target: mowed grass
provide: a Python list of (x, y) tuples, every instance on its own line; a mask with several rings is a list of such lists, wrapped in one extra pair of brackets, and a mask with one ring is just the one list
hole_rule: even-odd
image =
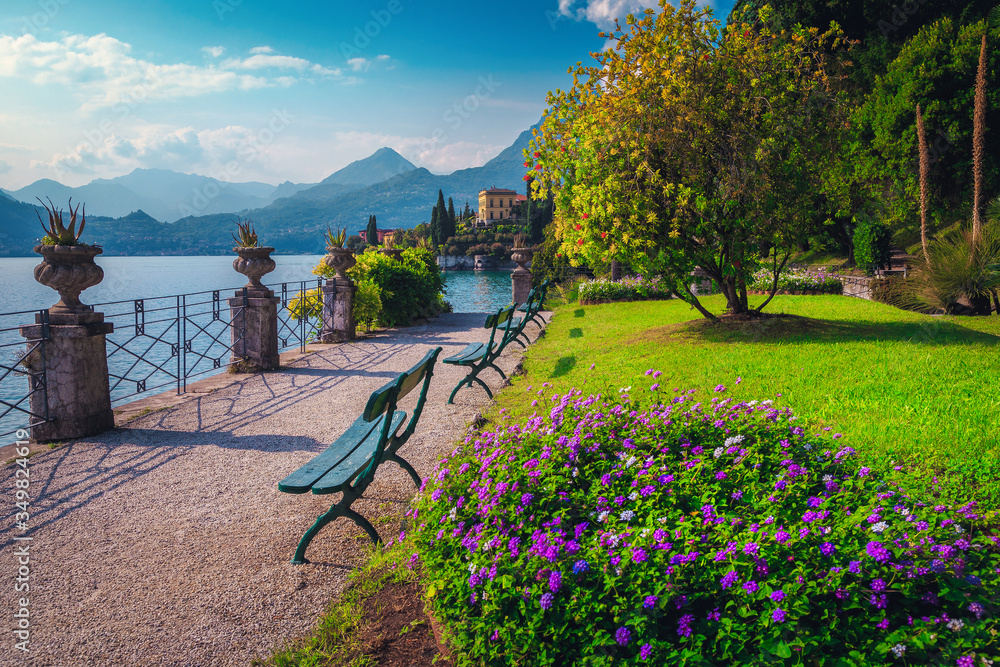
[[(632, 395), (648, 394), (654, 381), (668, 398), (678, 390), (696, 389), (707, 403), (717, 384), (726, 385), (726, 396), (742, 400), (774, 399), (777, 405), (788, 405), (815, 431), (828, 426), (845, 437), (840, 442), (855, 448), (867, 465), (889, 472), (910, 488), (937, 490), (942, 498), (954, 501), (978, 500), (985, 509), (1000, 509), (1000, 318), (929, 317), (876, 303), (840, 296), (776, 296), (764, 313), (789, 316), (748, 322), (713, 325), (681, 301), (637, 302), (591, 306), (565, 305), (557, 310), (544, 335), (525, 356), (525, 374), (514, 378), (513, 387), (500, 394), (494, 413), (503, 407), (517, 418), (550, 410), (542, 399), (533, 395), (546, 382), (562, 393), (572, 387), (594, 393), (632, 386)], [(703, 299), (709, 310), (721, 314), (725, 303), (719, 296)], [(649, 367), (664, 372), (657, 380), (642, 375)]]

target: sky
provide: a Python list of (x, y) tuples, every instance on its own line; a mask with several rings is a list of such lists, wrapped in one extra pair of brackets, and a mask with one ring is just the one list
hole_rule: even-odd
[[(400, 0), (299, 0), (293, 3), (243, 0), (5, 0), (0, 7), (0, 187), (12, 191), (45, 177), (73, 186), (126, 174), (137, 168), (160, 168), (215, 177), (230, 182), (313, 183), (387, 145), (418, 166), (440, 174), (484, 164), (542, 117), (547, 92), (572, 85), (566, 70), (606, 44), (598, 33), (619, 18), (657, 4), (655, 0), (514, 0), (503, 2)], [(721, 20), (728, 14), (732, 0), (710, 2)]]

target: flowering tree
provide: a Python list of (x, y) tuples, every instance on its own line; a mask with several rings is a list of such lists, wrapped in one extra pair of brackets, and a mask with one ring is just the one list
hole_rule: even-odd
[(556, 223), (563, 250), (575, 263), (624, 260), (641, 271), (663, 273), (674, 292), (713, 319), (688, 287), (690, 270), (700, 265), (719, 285), (733, 314), (748, 313), (746, 284), (762, 253), (770, 256), (775, 283), (795, 244), (807, 234), (816, 193), (822, 189), (826, 162), (846, 125), (835, 76), (842, 42), (836, 29), (821, 35), (817, 29), (771, 30), (767, 6), (752, 18), (745, 16), (731, 23), (724, 37), (708, 9), (697, 9), (694, 0), (683, 0), (677, 9), (661, 0), (659, 11), (648, 10), (608, 35), (614, 47), (596, 55), (597, 65), (576, 67), (572, 89), (550, 94), (544, 120), (526, 156), (534, 178), (533, 197), (556, 193)]

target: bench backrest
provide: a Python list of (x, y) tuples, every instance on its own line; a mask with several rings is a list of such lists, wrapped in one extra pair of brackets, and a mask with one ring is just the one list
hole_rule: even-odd
[(517, 306), (516, 302), (514, 305), (499, 309), (495, 314), (488, 316), (483, 327), (491, 329), (489, 341), (486, 347), (488, 354), (499, 354), (499, 349), (494, 351), (494, 343), (496, 340), (497, 329), (501, 329), (503, 333), (497, 342), (501, 349), (513, 318)]
[(370, 471), (373, 473), (381, 459), (384, 450), (389, 442), (389, 430), (398, 400), (405, 396), (422, 382), (421, 394), (403, 432), (392, 438), (392, 452), (402, 446), (413, 433), (423, 409), (433, 371), (433, 367), (442, 348), (436, 347), (428, 352), (417, 364), (371, 394), (362, 416), (366, 422), (372, 422), (385, 413), (378, 446), (373, 456)]

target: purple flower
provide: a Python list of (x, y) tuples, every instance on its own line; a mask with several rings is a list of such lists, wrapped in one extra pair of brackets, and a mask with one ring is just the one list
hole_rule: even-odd
[(978, 602), (974, 602), (969, 605), (969, 611), (975, 614), (977, 619), (980, 619), (985, 610), (984, 606)]
[(974, 656), (962, 656), (957, 659), (956, 663), (957, 667), (975, 667)]
[(861, 565), (860, 561), (850, 561), (849, 566), (849, 571), (854, 574), (860, 574), (860, 565)]
[(828, 557), (832, 557), (836, 551), (836, 547), (833, 543), (829, 542), (825, 542), (821, 545), (820, 550), (823, 555)]
[(871, 583), (871, 589), (876, 592), (880, 592), (884, 590), (887, 586), (886, 582), (880, 578), (876, 578)]
[(886, 619), (882, 619), (876, 626), (878, 628), (884, 630), (888, 629), (889, 625), (889, 621), (886, 617)]
[(867, 467), (861, 467), (859, 471), (858, 472), (858, 477), (862, 478), (867, 476), (871, 473), (871, 469)]
[(678, 623), (678, 635), (685, 637), (690, 637), (692, 633), (690, 625), (695, 617), (691, 614), (685, 614), (680, 619)]
[(648, 659), (652, 652), (652, 648), (651, 644), (647, 643), (642, 646), (640, 650), (640, 660), (644, 661)]
[(881, 542), (871, 541), (866, 546), (866, 553), (877, 562), (884, 563), (890, 559), (891, 555)]
[(627, 646), (631, 638), (631, 632), (627, 627), (623, 626), (623, 627), (618, 628), (615, 634), (615, 638), (618, 644), (622, 646)]
[(775, 540), (780, 543), (783, 543), (787, 541), (791, 538), (791, 535), (783, 529), (779, 529), (775, 534)]
[(735, 571), (730, 571), (720, 580), (720, 584), (723, 589), (726, 589), (733, 586), (739, 581), (739, 577)]
[(723, 392), (727, 389), (724, 385), (720, 384), (721, 385), (717, 385), (714, 389), (715, 392), (719, 393)]
[(643, 603), (643, 606), (648, 609), (652, 609), (658, 601), (658, 596), (651, 595), (646, 597)]
[(757, 582), (752, 580), (745, 582), (742, 586), (745, 592), (749, 594), (754, 594), (758, 590), (758, 586)]
[(752, 556), (757, 556), (759, 552), (759, 545), (754, 542), (749, 542), (744, 546), (743, 551), (744, 554)]
[(779, 603), (785, 599), (786, 595), (783, 590), (780, 589), (775, 591), (770, 595), (770, 599), (775, 602)]
[(711, 612), (707, 615), (708, 620), (717, 621), (721, 618), (721, 613), (718, 607)]
[(580, 574), (581, 572), (585, 572), (589, 570), (589, 563), (585, 560), (580, 560), (574, 563), (573, 570), (573, 574)]
[(554, 600), (554, 596), (550, 593), (546, 593), (541, 596), (540, 604), (543, 610), (548, 610), (552, 605)]
[(557, 592), (561, 586), (561, 581), (562, 577), (561, 572), (557, 571), (553, 571), (549, 577), (548, 584), (550, 589), (553, 593)]
[(782, 623), (786, 620), (787, 616), (786, 612), (780, 608), (776, 608), (772, 613), (772, 620), (777, 623)]

